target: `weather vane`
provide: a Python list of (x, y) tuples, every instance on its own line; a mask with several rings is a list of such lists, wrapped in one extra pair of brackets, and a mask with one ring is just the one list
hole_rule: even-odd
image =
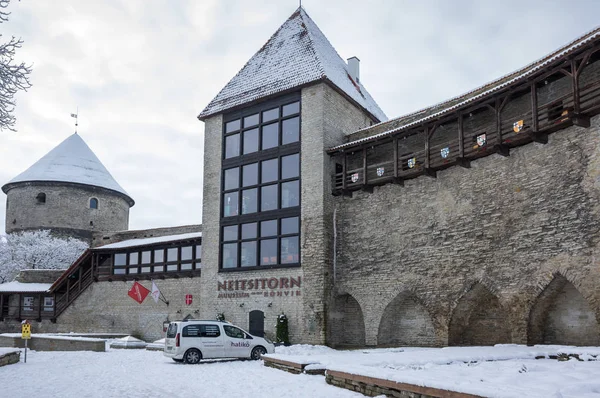
[(77, 109), (76, 113), (71, 113), (71, 117), (75, 118), (75, 134), (77, 134), (78, 120), (78, 106)]

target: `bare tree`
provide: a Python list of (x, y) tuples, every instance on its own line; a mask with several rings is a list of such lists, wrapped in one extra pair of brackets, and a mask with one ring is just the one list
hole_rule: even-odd
[[(14, 57), (16, 50), (22, 46), (23, 41), (12, 36), (8, 42), (0, 43), (0, 130), (5, 129), (15, 131), (15, 125), (16, 119), (14, 115), (14, 110), (16, 102), (14, 97), (17, 92), (21, 90), (25, 91), (32, 86), (28, 78), (32, 70), (30, 66), (27, 66), (23, 63), (15, 63)], [(10, 13), (5, 11), (11, 0), (0, 0), (0, 23), (6, 22)]]

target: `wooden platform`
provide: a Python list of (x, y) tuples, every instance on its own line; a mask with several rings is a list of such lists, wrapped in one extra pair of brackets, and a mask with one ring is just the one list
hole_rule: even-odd
[(393, 397), (436, 398), (440, 397), (459, 398), (480, 398), (480, 396), (428, 387), (420, 386), (360, 375), (343, 372), (321, 369), (313, 369), (319, 364), (313, 363), (299, 363), (266, 356), (262, 358), (266, 366), (296, 374), (306, 373), (309, 374), (324, 374), (328, 384), (358, 392), (371, 397), (382, 395)]

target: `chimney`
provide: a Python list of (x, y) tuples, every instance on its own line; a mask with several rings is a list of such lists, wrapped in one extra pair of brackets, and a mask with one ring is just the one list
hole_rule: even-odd
[(348, 59), (347, 60), (348, 67), (349, 71), (349, 74), (352, 78), (358, 85), (359, 81), (359, 68), (360, 60), (356, 57), (355, 56)]

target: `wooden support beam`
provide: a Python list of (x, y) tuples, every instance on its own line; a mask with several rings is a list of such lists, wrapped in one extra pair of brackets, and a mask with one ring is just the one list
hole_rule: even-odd
[(463, 114), (459, 112), (458, 117), (458, 129), (459, 149), (459, 158), (463, 158), (464, 160), (464, 135), (463, 118)]
[(395, 180), (399, 178), (398, 156), (398, 138), (394, 137), (393, 141), (394, 149), (393, 153), (394, 159), (394, 178)]
[(404, 186), (404, 179), (401, 177), (394, 177), (391, 182), (394, 184), (401, 185), (399, 186)]
[(542, 133), (535, 131), (533, 131), (528, 134), (531, 137), (532, 141), (543, 144), (547, 144), (548, 142), (548, 134), (544, 133)]
[(363, 186), (365, 186), (368, 184), (367, 171), (367, 149), (365, 146), (363, 149)]
[(537, 133), (538, 129), (538, 108), (537, 89), (536, 84), (537, 83), (533, 82), (530, 87), (531, 89), (531, 101), (532, 123), (532, 129), (534, 134)]
[(461, 167), (466, 168), (471, 168), (471, 165), (470, 160), (463, 157), (458, 157), (456, 160), (456, 164)]
[(425, 168), (426, 170), (430, 169), (430, 137), (429, 126), (426, 126), (424, 131), (425, 141)]
[(4, 294), (0, 294), (0, 321), (3, 321), (4, 319), (4, 304), (5, 296)]
[(573, 106), (574, 114), (579, 116), (580, 110), (580, 100), (579, 79), (579, 75), (577, 72), (577, 67), (575, 59), (571, 59), (571, 69), (573, 73), (571, 74), (572, 78), (572, 84)]
[(23, 298), (21, 293), (19, 293), (18, 298), (18, 319), (21, 320), (22, 320), (22, 314)]
[(493, 148), (494, 152), (499, 154), (502, 156), (506, 157), (510, 156), (510, 150), (508, 146), (501, 144), (497, 144), (493, 146)]
[(433, 178), (437, 178), (437, 173), (435, 170), (428, 168), (424, 168), (423, 170), (423, 174), (426, 176)]
[(582, 127), (589, 128), (591, 124), (590, 119), (590, 117), (585, 115), (574, 114), (572, 118), (572, 121), (574, 125)]
[(343, 177), (342, 180), (342, 191), (346, 190), (347, 184), (347, 153), (345, 152), (343, 152), (343, 156), (342, 173)]
[(81, 265), (78, 270), (78, 293), (80, 293), (82, 288), (82, 270)]

